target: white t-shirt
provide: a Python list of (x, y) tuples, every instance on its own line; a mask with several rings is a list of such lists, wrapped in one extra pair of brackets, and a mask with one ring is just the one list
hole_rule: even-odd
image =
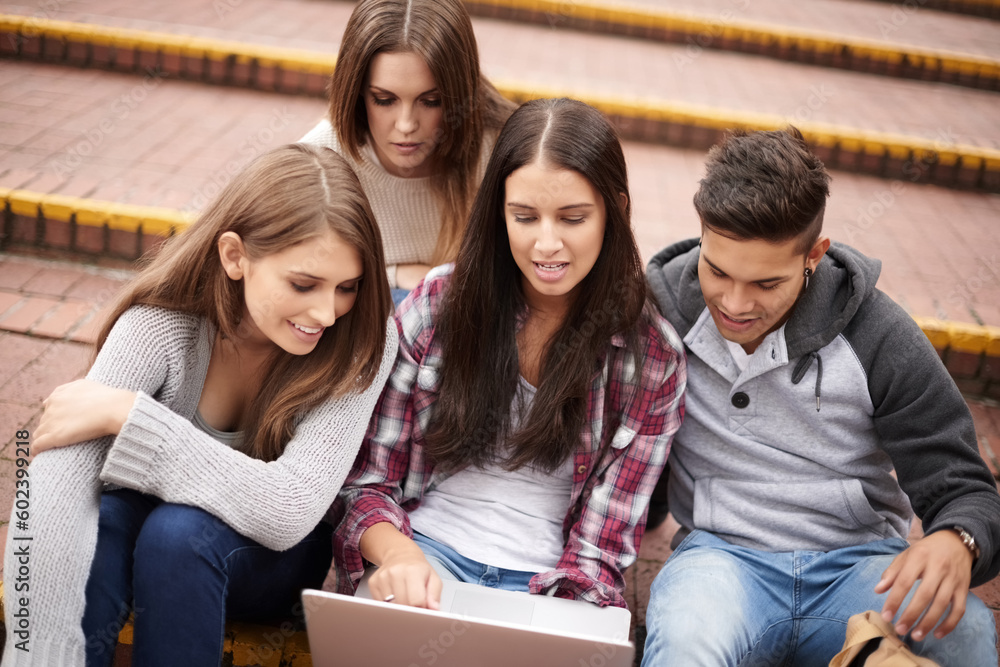
[(730, 340), (724, 339), (734, 361), (741, 374), (746, 370), (752, 358), (758, 351), (769, 347), (768, 343), (776, 338), (779, 334), (783, 335), (784, 324), (778, 329), (768, 334), (761, 342), (755, 350), (753, 354), (747, 354), (741, 345)]
[(732, 341), (726, 340), (726, 343), (733, 359), (741, 373), (745, 371), (750, 359), (751, 355), (746, 353), (741, 345)]
[[(569, 456), (552, 474), (526, 466), (512, 472), (494, 464), (482, 469), (471, 466), (450, 476), (426, 494), (420, 506), (410, 514), (411, 528), (449, 547), (466, 557), (478, 562), (506, 569), (533, 572), (541, 572), (553, 569), (563, 554), (562, 524), (569, 509), (573, 478), (573, 457)], [(527, 415), (536, 390), (522, 378), (513, 405), (512, 428), (516, 429), (522, 417)]]

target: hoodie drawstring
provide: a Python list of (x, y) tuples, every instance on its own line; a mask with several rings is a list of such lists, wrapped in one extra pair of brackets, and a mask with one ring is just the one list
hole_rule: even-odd
[(820, 411), (820, 404), (822, 373), (822, 359), (818, 352), (814, 351), (804, 355), (796, 365), (793, 371), (792, 378), (792, 383), (797, 384), (802, 380), (811, 365), (813, 359), (817, 360), (817, 377), (815, 386), (816, 406), (817, 413)]

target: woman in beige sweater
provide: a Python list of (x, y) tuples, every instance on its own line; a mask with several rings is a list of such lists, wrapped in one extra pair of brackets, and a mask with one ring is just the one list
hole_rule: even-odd
[(344, 34), (330, 88), (329, 118), (320, 122), (301, 141), (328, 146), (347, 158), (358, 175), (381, 229), (385, 246), (388, 278), (396, 303), (423, 278), (431, 266), (453, 261), (495, 137), (514, 108), (480, 73), (477, 45), (468, 13), (460, 0), (362, 0), (352, 14)]

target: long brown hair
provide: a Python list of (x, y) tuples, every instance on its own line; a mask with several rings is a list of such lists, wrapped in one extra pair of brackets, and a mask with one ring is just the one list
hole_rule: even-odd
[(428, 159), (432, 160), (431, 185), (441, 208), (442, 222), (432, 262), (438, 264), (454, 260), (476, 190), (478, 170), (484, 135), (488, 132), (497, 132), (514, 108), (480, 73), (478, 49), (469, 14), (460, 0), (362, 0), (355, 8), (346, 27), (330, 86), (329, 112), (332, 125), (342, 145), (355, 160), (360, 160), (360, 147), (369, 140), (369, 128), (363, 96), (371, 62), (380, 53), (415, 53), (421, 56), (430, 69), (442, 97), (443, 119), (435, 150)]
[[(440, 466), (453, 470), (468, 464), (481, 466), (501, 460), (504, 445), (511, 447), (503, 463), (509, 470), (530, 464), (551, 472), (579, 446), (591, 384), (607, 355), (614, 335), (622, 334), (632, 355), (637, 353), (647, 293), (642, 264), (631, 229), (628, 190), (626, 166), (618, 136), (606, 118), (594, 108), (572, 99), (532, 100), (515, 111), (500, 134), (477, 197), (435, 330), (442, 346), (440, 394), (426, 438), (428, 455)], [(526, 309), (520, 272), (512, 255), (503, 212), (506, 179), (514, 171), (537, 160), (584, 175), (601, 195), (607, 212), (601, 254), (582, 284), (563, 324), (551, 338), (542, 357), (540, 382), (529, 413), (517, 432), (511, 433), (510, 411), (518, 383), (519, 371), (516, 331)]]
[(260, 389), (246, 411), (241, 429), (251, 455), (267, 462), (278, 457), (293, 434), (295, 419), (329, 398), (367, 389), (376, 375), (384, 352), (385, 326), (392, 308), (380, 233), (359, 181), (344, 159), (329, 149), (291, 143), (258, 157), (235, 177), (189, 229), (165, 243), (155, 257), (124, 289), (96, 341), (99, 352), (115, 322), (129, 307), (142, 304), (191, 313), (209, 319), (224, 336), (237, 341), (244, 333), (239, 329), (246, 309), (242, 282), (228, 278), (219, 257), (218, 242), (221, 235), (232, 230), (242, 239), (247, 254), (254, 259), (276, 253), (330, 230), (358, 251), (364, 268), (354, 307), (323, 334), (312, 353), (299, 356), (279, 351), (266, 363)]

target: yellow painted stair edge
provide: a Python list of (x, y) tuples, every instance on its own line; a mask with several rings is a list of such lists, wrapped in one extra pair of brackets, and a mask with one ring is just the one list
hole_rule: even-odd
[[(182, 232), (196, 219), (197, 214), (168, 208), (140, 206), (0, 187), (0, 202), (16, 215), (68, 222), (75, 218), (78, 225), (103, 226), (128, 231), (167, 236)], [(1000, 327), (955, 322), (915, 316), (917, 322), (936, 349), (949, 349), (1000, 358)]]
[(716, 17), (646, 6), (595, 0), (470, 0), (475, 5), (536, 12), (550, 16), (553, 23), (567, 19), (600, 21), (611, 24), (659, 29), (695, 35), (702, 35), (770, 46), (775, 43), (802, 51), (825, 53), (842, 48), (877, 61), (900, 63), (905, 57), (915, 64), (939, 64), (944, 71), (959, 71), (991, 77), (1000, 77), (1000, 61), (986, 57), (940, 49), (931, 49), (913, 45), (902, 45), (814, 30), (781, 26), (738, 18), (739, 5), (722, 12)]
[(19, 189), (0, 188), (0, 201), (4, 201), (13, 214), (28, 217), (41, 217), (49, 221), (69, 222), (75, 219), (76, 224), (101, 227), (106, 225), (110, 229), (169, 236), (183, 230), (196, 218), (196, 214), (169, 208), (134, 205), (53, 194), (48, 194)]
[(173, 53), (196, 58), (206, 57), (213, 60), (225, 60), (232, 56), (239, 62), (248, 62), (256, 58), (258, 64), (327, 75), (332, 71), (336, 61), (336, 55), (300, 49), (285, 48), (177, 34), (65, 21), (18, 15), (0, 14), (0, 31), (19, 34), (29, 37), (39, 35), (98, 45)]
[(915, 320), (935, 348), (940, 350), (947, 349), (974, 354), (984, 354), (988, 357), (1000, 357), (1000, 327), (964, 323), (925, 317), (914, 317)]
[[(793, 121), (780, 115), (723, 109), (698, 105), (591, 93), (535, 85), (511, 80), (499, 79), (493, 81), (500, 93), (518, 102), (547, 97), (572, 97), (588, 103), (609, 115), (696, 126), (719, 130), (741, 127), (753, 130), (773, 130), (783, 128)], [(873, 155), (886, 155), (902, 159), (934, 161), (953, 166), (960, 158), (965, 168), (983, 168), (988, 171), (1000, 171), (1000, 149), (953, 143), (945, 138), (933, 140), (921, 137), (863, 130), (805, 120), (793, 122), (810, 144), (832, 147), (838, 145), (845, 150)]]

